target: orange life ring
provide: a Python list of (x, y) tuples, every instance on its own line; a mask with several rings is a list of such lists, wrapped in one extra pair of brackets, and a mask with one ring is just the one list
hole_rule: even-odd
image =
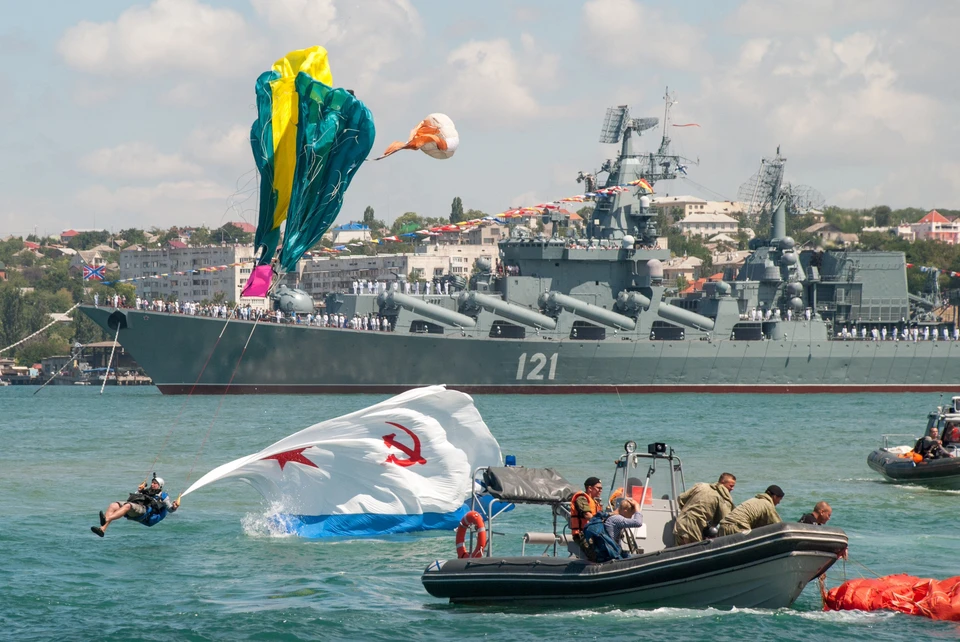
[[(487, 531), (482, 517), (477, 511), (469, 511), (462, 519), (456, 531), (456, 545), (457, 557), (461, 559), (470, 557), (475, 558), (482, 557), (483, 551), (487, 543)], [(477, 541), (473, 551), (468, 554), (465, 545), (466, 532), (471, 526), (476, 530), (477, 536)]]

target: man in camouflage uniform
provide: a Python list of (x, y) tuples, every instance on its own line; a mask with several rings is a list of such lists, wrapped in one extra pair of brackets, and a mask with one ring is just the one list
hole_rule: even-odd
[(673, 530), (676, 545), (682, 545), (703, 540), (705, 528), (716, 526), (734, 507), (731, 495), (736, 483), (736, 477), (729, 473), (723, 473), (716, 484), (698, 483), (677, 498), (681, 510)]
[(570, 526), (573, 540), (578, 544), (586, 557), (591, 561), (596, 561), (596, 553), (592, 546), (584, 538), (582, 532), (588, 523), (602, 508), (599, 501), (602, 491), (602, 483), (599, 478), (592, 476), (586, 479), (584, 483), (584, 491), (577, 492), (571, 499), (571, 511)]
[(759, 527), (782, 522), (776, 508), (784, 496), (783, 490), (777, 485), (771, 485), (764, 492), (742, 503), (727, 515), (720, 523), (718, 529), (721, 536), (747, 531)]

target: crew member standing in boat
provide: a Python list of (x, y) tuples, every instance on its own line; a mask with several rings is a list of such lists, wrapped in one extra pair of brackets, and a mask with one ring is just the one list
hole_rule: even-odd
[(725, 472), (719, 477), (718, 482), (713, 484), (701, 483), (696, 484), (689, 490), (681, 494), (677, 499), (681, 510), (673, 531), (676, 544), (681, 545), (701, 541), (706, 530), (717, 525), (734, 507), (731, 495), (736, 483), (736, 476)]
[(584, 491), (578, 491), (571, 499), (571, 507), (570, 526), (572, 537), (584, 552), (588, 559), (595, 561), (595, 552), (592, 546), (583, 539), (583, 530), (592, 518), (603, 509), (599, 501), (602, 491), (602, 484), (599, 478), (592, 476), (586, 479), (584, 483)]
[(800, 523), (822, 525), (826, 524), (832, 516), (832, 509), (828, 503), (824, 501), (820, 501), (815, 506), (812, 512), (805, 514), (798, 520)]
[(720, 523), (718, 529), (719, 535), (723, 536), (746, 531), (763, 526), (783, 522), (775, 508), (784, 496), (783, 490), (777, 485), (771, 485), (765, 491), (744, 502), (731, 511)]

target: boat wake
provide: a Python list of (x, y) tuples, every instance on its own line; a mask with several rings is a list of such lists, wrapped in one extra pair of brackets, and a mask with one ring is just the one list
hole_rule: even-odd
[[(800, 611), (793, 608), (768, 609), (742, 608), (721, 609), (712, 607), (702, 609), (662, 607), (650, 610), (636, 609), (617, 609), (611, 610), (589, 609), (563, 613), (564, 617), (572, 616), (586, 618), (595, 616), (666, 621), (713, 619), (728, 617), (753, 616), (771, 616), (779, 618), (789, 616), (822, 622), (845, 623), (861, 623), (896, 617), (895, 613), (890, 612), (834, 611), (829, 612), (819, 611)], [(542, 614), (542, 616), (555, 616), (560, 614)]]

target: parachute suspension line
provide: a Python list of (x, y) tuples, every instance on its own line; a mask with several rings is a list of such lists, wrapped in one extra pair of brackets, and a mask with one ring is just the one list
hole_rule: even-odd
[[(17, 346), (25, 342), (38, 335), (57, 323), (59, 322), (55, 320), (25, 338), (2, 349), (0, 349), (0, 354)], [(81, 303), (77, 303), (63, 314), (68, 314), (78, 307)]]
[[(104, 375), (104, 379), (101, 387), (100, 394), (102, 396), (106, 384), (109, 377), (110, 368), (112, 363), (116, 345), (120, 329), (119, 323), (118, 325), (115, 336), (107, 366)], [(116, 380), (116, 373), (115, 378)]]
[(224, 401), (241, 362), (255, 330), (259, 322), (259, 317), (254, 323), (246, 342), (237, 361), (227, 385), (221, 397), (215, 412), (211, 420), (206, 433), (187, 475), (186, 483), (188, 486), (196, 465), (203, 451), (218, 417)]
[(177, 415), (158, 452), (144, 476), (145, 481), (148, 477), (149, 471), (154, 470), (156, 464), (170, 440), (174, 432), (177, 428), (182, 414), (207, 366), (209, 363), (233, 315), (239, 307), (238, 302), (233, 312), (228, 317), (217, 339), (187, 396), (182, 403)]
[(878, 578), (882, 577), (880, 574), (861, 563), (856, 560), (850, 559), (851, 562), (861, 567), (873, 575)]
[(82, 346), (77, 345), (80, 347), (75, 348), (68, 359), (60, 369), (52, 376), (38, 389), (32, 394), (35, 395), (43, 389), (65, 370), (68, 366), (76, 360), (82, 352)]

